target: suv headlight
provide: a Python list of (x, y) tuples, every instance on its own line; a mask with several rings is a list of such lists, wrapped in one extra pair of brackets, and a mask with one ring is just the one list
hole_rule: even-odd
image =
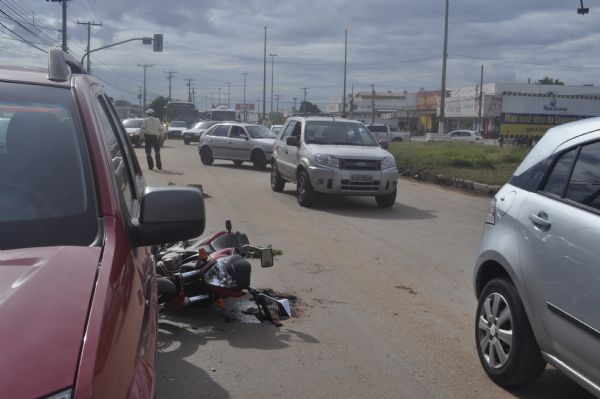
[(395, 168), (396, 166), (396, 162), (393, 156), (386, 156), (381, 162), (381, 169), (388, 169)]
[(316, 154), (315, 156), (315, 160), (318, 165), (330, 167), (339, 168), (339, 160), (336, 158), (328, 154)]

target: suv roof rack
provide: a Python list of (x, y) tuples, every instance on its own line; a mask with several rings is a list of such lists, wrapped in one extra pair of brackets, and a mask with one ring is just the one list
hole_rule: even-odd
[(62, 82), (67, 82), (72, 74), (84, 74), (85, 72), (81, 64), (71, 55), (57, 48), (49, 49), (48, 56), (48, 79), (53, 81)]

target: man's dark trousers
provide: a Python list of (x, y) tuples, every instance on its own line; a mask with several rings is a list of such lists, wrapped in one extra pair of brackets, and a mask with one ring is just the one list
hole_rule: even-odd
[(160, 140), (158, 136), (154, 135), (145, 135), (145, 151), (149, 169), (151, 170), (154, 168), (154, 164), (152, 156), (152, 148), (154, 148), (156, 160), (156, 165), (159, 170), (162, 170), (162, 165), (160, 155)]

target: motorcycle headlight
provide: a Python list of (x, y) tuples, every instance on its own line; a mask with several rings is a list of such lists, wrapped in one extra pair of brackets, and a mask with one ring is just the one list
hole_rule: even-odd
[(232, 276), (226, 271), (227, 264), (224, 262), (225, 258), (221, 258), (206, 272), (205, 277), (205, 282), (210, 285), (219, 287), (228, 288), (233, 288), (237, 286), (237, 284), (234, 280)]
[(381, 165), (381, 169), (388, 169), (395, 168), (396, 166), (396, 162), (393, 156), (387, 156), (382, 160)]
[(336, 158), (328, 154), (316, 154), (315, 156), (315, 160), (318, 165), (330, 167), (339, 168), (339, 160)]

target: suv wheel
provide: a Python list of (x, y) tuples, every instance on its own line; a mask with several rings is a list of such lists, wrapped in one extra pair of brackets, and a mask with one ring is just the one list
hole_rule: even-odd
[(252, 154), (251, 159), (253, 163), (254, 168), (260, 170), (262, 170), (266, 168), (267, 161), (266, 160), (265, 154), (261, 151), (258, 151), (258, 150), (253, 153)]
[(208, 147), (202, 147), (200, 150), (200, 156), (201, 160), (204, 165), (212, 165), (214, 161), (214, 160), (211, 149)]
[(273, 162), (271, 166), (271, 187), (273, 191), (278, 192), (282, 192), (284, 188), (285, 184), (285, 181), (281, 176), (279, 172), (275, 162)]
[(298, 174), (297, 185), (297, 199), (299, 204), (304, 207), (311, 207), (314, 201), (315, 193), (312, 187), (308, 174), (305, 170), (301, 170)]
[(185, 145), (189, 145), (190, 141), (189, 138), (185, 137), (184, 136), (183, 141)]
[(393, 206), (395, 202), (397, 194), (397, 189), (394, 189), (394, 191), (388, 194), (375, 196), (376, 202), (379, 207), (388, 208)]
[(537, 380), (544, 371), (546, 363), (543, 359), (527, 318), (524, 308), (517, 291), (512, 282), (505, 278), (498, 278), (492, 280), (487, 284), (479, 297), (475, 327), (477, 348), (480, 361), (487, 374), (496, 384), (504, 386), (518, 386), (530, 384)]

